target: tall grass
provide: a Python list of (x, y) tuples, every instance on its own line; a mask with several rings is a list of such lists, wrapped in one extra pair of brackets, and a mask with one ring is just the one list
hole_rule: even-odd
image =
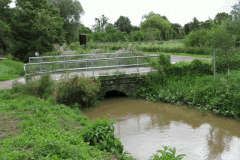
[(9, 59), (5, 59), (0, 61), (0, 81), (2, 81), (14, 79), (22, 77), (24, 74), (24, 63), (20, 62), (17, 62)]
[(138, 50), (144, 52), (157, 52), (176, 53), (184, 53), (188, 54), (205, 55), (209, 55), (212, 53), (213, 49), (208, 47), (187, 47), (180, 41), (175, 42), (167, 41), (162, 44), (156, 43), (158, 42), (153, 43), (145, 42), (126, 42), (108, 43), (94, 43), (88, 44), (88, 48), (93, 49), (103, 48), (107, 48), (111, 50), (127, 49), (128, 48), (134, 47)]

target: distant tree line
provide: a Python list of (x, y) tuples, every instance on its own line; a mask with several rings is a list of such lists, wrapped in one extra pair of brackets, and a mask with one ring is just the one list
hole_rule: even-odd
[(108, 23), (108, 19), (105, 15), (95, 18), (95, 23), (91, 29), (80, 23), (81, 16), (85, 13), (81, 4), (78, 0), (15, 0), (16, 7), (11, 9), (9, 5), (13, 0), (0, 0), (0, 54), (12, 53), (14, 57), (22, 61), (26, 62), (29, 56), (34, 56), (34, 54), (37, 50), (40, 54), (53, 50), (53, 44), (59, 44), (75, 42), (78, 41), (78, 34), (87, 34), (87, 42), (106, 42), (129, 41), (161, 41), (179, 38), (184, 38), (184, 42), (186, 46), (216, 46), (221, 44), (217, 39), (223, 35), (231, 40), (227, 42), (234, 43), (235, 47), (240, 45), (240, 31), (239, 27), (240, 21), (239, 8), (239, 4), (234, 5), (231, 14), (222, 12), (217, 14), (214, 19), (209, 19), (205, 21), (199, 21), (195, 16), (192, 21), (182, 26), (177, 23), (171, 23), (166, 16), (151, 12), (142, 16), (142, 20), (139, 26), (132, 25), (130, 19), (125, 16), (120, 16), (114, 24)]

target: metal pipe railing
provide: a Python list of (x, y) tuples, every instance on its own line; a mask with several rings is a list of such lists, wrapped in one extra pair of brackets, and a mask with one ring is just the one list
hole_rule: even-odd
[[(59, 61), (34, 63), (25, 64), (24, 68), (25, 72), (25, 75), (37, 74), (41, 73), (40, 74), (48, 71), (51, 72), (70, 71), (74, 71), (74, 70), (78, 71), (83, 70), (92, 70), (93, 74), (92, 73), (93, 77), (95, 76), (94, 73), (96, 70), (97, 69), (117, 68), (117, 76), (119, 73), (119, 68), (123, 67), (127, 67), (136, 66), (137, 72), (135, 73), (140, 73), (139, 71), (139, 67), (148, 65), (151, 63), (139, 63), (139, 59), (143, 58), (160, 57), (156, 55), (151, 55), (153, 56), (141, 56), (121, 57), (106, 58), (92, 59), (72, 60)], [(125, 63), (124, 61), (122, 65), (120, 62), (120, 60), (126, 60), (129, 59), (137, 60), (138, 61), (134, 63), (130, 63), (123, 64)], [(110, 61), (117, 63), (114, 65), (109, 65), (103, 66), (105, 65), (100, 65), (102, 61), (106, 61), (106, 65), (107, 64), (109, 64), (107, 62), (112, 62)], [(63, 64), (64, 65), (63, 69), (61, 68), (56, 69), (58, 68), (51, 67), (51, 65), (59, 65)], [(29, 70), (31, 66), (35, 66), (32, 71), (27, 71)], [(47, 65), (50, 65), (50, 67), (48, 67), (53, 69), (50, 69), (46, 68)], [(91, 63), (91, 67), (89, 66), (88, 68), (88, 63), (90, 62)], [(77, 67), (71, 67), (72, 65), (73, 64)], [(85, 63), (87, 63), (83, 66), (80, 66)], [(100, 66), (96, 66), (98, 65), (98, 62)], [(70, 67), (69, 69), (68, 67), (69, 65)]]
[[(37, 60), (41, 59), (40, 60), (46, 59), (50, 61), (52, 58), (52, 60), (55, 59), (63, 58), (65, 62), (66, 58), (77, 57), (81, 57), (82, 60), (82, 57), (86, 57), (84, 58), (87, 59), (87, 57), (94, 56), (105, 56), (106, 59), (108, 55), (123, 55), (124, 58), (124, 55), (129, 54), (133, 54), (130, 52), (124, 52), (118, 53), (114, 52), (116, 53), (106, 53), (90, 54), (86, 54), (72, 55), (68, 55), (52, 56), (36, 57), (29, 57), (29, 63), (34, 63), (32, 62), (35, 58)], [(47, 60), (46, 62), (48, 62)]]

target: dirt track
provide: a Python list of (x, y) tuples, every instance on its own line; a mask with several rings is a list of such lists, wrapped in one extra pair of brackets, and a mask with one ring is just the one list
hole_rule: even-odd
[[(25, 81), (24, 77), (16, 79), (5, 81), (0, 82), (0, 90), (5, 89), (11, 89), (12, 87), (13, 82), (16, 80), (21, 83), (25, 83)], [(181, 56), (175, 55), (171, 55), (171, 63), (173, 64), (180, 61), (184, 61), (189, 62), (193, 61), (196, 57)], [(76, 74), (81, 75), (82, 73), (86, 76), (90, 77), (93, 76), (93, 72), (91, 71), (86, 71), (82, 72), (72, 72), (70, 75), (70, 76)], [(124, 68), (120, 69), (119, 68), (119, 72), (123, 72), (130, 73), (137, 72), (137, 69), (135, 68)], [(111, 73), (115, 71), (116, 71), (116, 69), (114, 70), (106, 70), (96, 71), (94, 72), (94, 76), (97, 76), (101, 74), (105, 74), (106, 72)], [(140, 69), (139, 67), (139, 72), (148, 72), (152, 69), (148, 67), (143, 68), (142, 66)], [(52, 79), (59, 80), (62, 74), (53, 74), (51, 75)], [(210, 58), (197, 58), (199, 59), (209, 61), (213, 60)], [(38, 78), (41, 76), (37, 76), (34, 78)]]

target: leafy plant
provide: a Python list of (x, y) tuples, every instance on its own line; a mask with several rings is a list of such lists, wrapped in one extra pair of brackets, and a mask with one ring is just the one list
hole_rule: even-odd
[(114, 133), (114, 128), (113, 124), (116, 122), (113, 120), (111, 121), (110, 122), (106, 116), (104, 119), (100, 120), (98, 118), (96, 119), (85, 128), (85, 133), (83, 134), (83, 138), (85, 142), (90, 142), (90, 145), (98, 145), (101, 150), (102, 150), (106, 149), (108, 152), (117, 153), (122, 153), (123, 151), (123, 146), (119, 140), (118, 138), (115, 138)]
[(163, 146), (164, 150), (159, 150), (156, 152), (163, 154), (160, 156), (157, 154), (154, 155), (152, 160), (179, 160), (184, 159), (182, 158), (187, 155), (184, 154), (178, 155), (176, 157), (175, 153), (176, 155), (176, 148), (173, 148), (173, 149), (169, 147), (165, 146)]
[(61, 80), (58, 82), (57, 86), (56, 95), (56, 99), (58, 103), (64, 104), (68, 105), (77, 103), (84, 107), (89, 107), (94, 106), (96, 102), (98, 97), (98, 93), (100, 90), (100, 82), (92, 79), (93, 78), (80, 77), (77, 75), (72, 76), (74, 77), (69, 78), (69, 75), (66, 74), (65, 76), (62, 76)]

